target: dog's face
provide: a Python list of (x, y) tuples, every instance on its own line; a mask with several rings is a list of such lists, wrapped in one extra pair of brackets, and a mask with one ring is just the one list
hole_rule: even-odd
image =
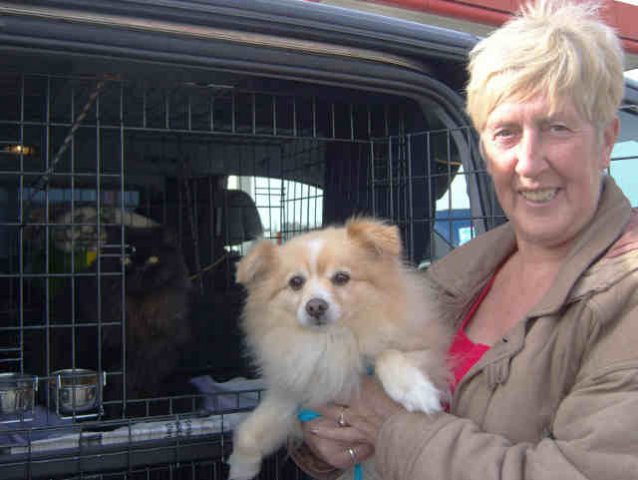
[(255, 320), (264, 324), (276, 322), (280, 326), (285, 324), (311, 330), (326, 330), (334, 327), (345, 326), (352, 329), (365, 328), (365, 319), (375, 315), (383, 302), (387, 303), (387, 297), (401, 270), (401, 246), (398, 228), (370, 219), (354, 219), (341, 228), (330, 228), (296, 237), (281, 247), (265, 240), (256, 245), (238, 265), (237, 280), (248, 289), (249, 295), (247, 317), (262, 317)]

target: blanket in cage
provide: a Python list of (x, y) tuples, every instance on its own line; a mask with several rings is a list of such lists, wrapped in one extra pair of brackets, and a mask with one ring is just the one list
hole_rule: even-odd
[(33, 453), (47, 451), (73, 449), (92, 446), (108, 446), (154, 440), (181, 439), (230, 431), (246, 416), (246, 411), (227, 414), (216, 414), (203, 417), (193, 417), (174, 419), (162, 421), (150, 421), (130, 424), (110, 431), (84, 431), (33, 441), (29, 444), (9, 447), (9, 453), (16, 454)]

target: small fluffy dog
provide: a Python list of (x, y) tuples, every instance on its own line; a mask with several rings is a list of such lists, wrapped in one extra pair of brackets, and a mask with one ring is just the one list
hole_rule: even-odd
[(267, 390), (259, 405), (239, 426), (234, 435), (234, 450), (229, 460), (231, 480), (251, 479), (259, 473), (261, 460), (284, 444), (288, 437), (301, 434), (296, 415), (300, 408), (347, 400), (357, 393), (361, 376), (372, 368), (389, 396), (409, 410), (430, 413), (441, 410), (441, 401), (447, 386), (448, 370), (445, 355), (451, 336), (432, 308), (432, 296), (422, 275), (403, 264), (401, 241), (398, 228), (373, 219), (355, 218), (339, 229), (333, 227), (295, 237), (280, 247), (266, 240), (257, 243), (238, 265), (237, 280), (248, 289), (248, 297), (243, 314), (243, 327), (249, 349), (267, 385)]

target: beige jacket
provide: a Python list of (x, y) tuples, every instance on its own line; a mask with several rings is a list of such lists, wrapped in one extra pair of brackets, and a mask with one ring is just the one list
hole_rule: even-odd
[[(407, 412), (394, 415), (383, 425), (377, 445), (376, 466), (383, 479), (456, 480), (638, 480), (638, 211), (633, 214), (628, 201), (612, 180), (607, 178), (599, 207), (595, 217), (572, 250), (552, 287), (538, 305), (477, 363), (459, 384), (452, 401), (451, 414), (427, 415)], [(429, 269), (428, 274), (438, 289), (454, 321), (460, 321), (476, 296), (500, 263), (515, 247), (512, 227), (506, 224), (457, 249)]]

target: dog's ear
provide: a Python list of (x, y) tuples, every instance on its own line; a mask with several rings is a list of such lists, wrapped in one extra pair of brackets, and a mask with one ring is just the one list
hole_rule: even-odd
[(402, 253), (402, 245), (399, 230), (396, 226), (387, 224), (379, 220), (358, 217), (350, 219), (346, 224), (346, 230), (349, 237), (358, 242), (375, 254), (381, 256), (400, 257)]
[(266, 240), (262, 240), (253, 246), (244, 258), (238, 263), (236, 277), (237, 282), (245, 286), (248, 286), (257, 280), (270, 269), (275, 260), (277, 246), (273, 242)]

